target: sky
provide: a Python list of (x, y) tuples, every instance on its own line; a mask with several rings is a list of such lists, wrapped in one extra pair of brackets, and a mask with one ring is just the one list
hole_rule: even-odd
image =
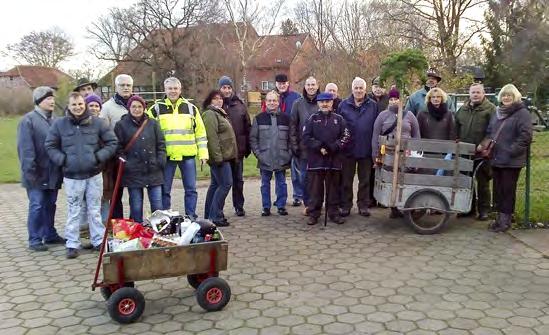
[(134, 0), (18, 0), (2, 0), (0, 6), (3, 14), (0, 23), (0, 71), (4, 71), (20, 63), (9, 57), (2, 56), (8, 44), (16, 43), (25, 35), (33, 31), (41, 31), (56, 26), (64, 30), (74, 43), (76, 55), (69, 60), (61, 64), (61, 68), (66, 71), (78, 68), (80, 64), (87, 62), (102, 68), (108, 71), (110, 64), (106, 63), (101, 63), (87, 51), (93, 42), (87, 35), (86, 29), (94, 18), (107, 13), (109, 7), (127, 7), (136, 1)]

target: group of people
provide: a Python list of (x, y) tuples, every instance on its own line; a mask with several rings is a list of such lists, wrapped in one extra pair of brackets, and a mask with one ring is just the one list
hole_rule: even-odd
[[(172, 208), (171, 191), (176, 169), (180, 169), (183, 184), (185, 216), (197, 218), (196, 159), (210, 167), (211, 182), (206, 195), (204, 216), (218, 226), (229, 226), (224, 213), (225, 200), (231, 189), (235, 215), (244, 217), (243, 160), (252, 153), (257, 157), (261, 180), (262, 216), (270, 216), (273, 204), (279, 215), (289, 215), (286, 209), (287, 197), (286, 171), (290, 168), (293, 187), (293, 206), (304, 206), (303, 214), (309, 216), (308, 225), (317, 224), (325, 200), (327, 214), (331, 221), (341, 225), (353, 206), (353, 181), (358, 173), (357, 207), (359, 215), (370, 216), (369, 207), (374, 206), (373, 189), (373, 173), (379, 153), (379, 136), (394, 136), (396, 129), (398, 111), (402, 108), (399, 91), (393, 87), (387, 93), (377, 78), (373, 79), (370, 94), (364, 79), (357, 77), (351, 83), (351, 95), (344, 99), (339, 98), (337, 85), (329, 82), (321, 93), (315, 77), (306, 78), (302, 95), (291, 90), (287, 74), (275, 76), (276, 88), (266, 94), (262, 109), (251, 122), (245, 103), (235, 94), (233, 80), (227, 76), (219, 78), (218, 89), (210, 91), (202, 105), (202, 111), (182, 95), (182, 84), (175, 76), (164, 80), (165, 97), (148, 106), (143, 98), (133, 93), (133, 78), (122, 73), (115, 78), (115, 95), (104, 103), (94, 92), (98, 85), (86, 80), (80, 82), (69, 96), (65, 117), (56, 117), (53, 112), (55, 105), (54, 89), (39, 86), (33, 93), (35, 108), (20, 120), (17, 138), (23, 185), (27, 191), (29, 202), (28, 229), (30, 250), (47, 251), (47, 244), (65, 244), (68, 258), (77, 257), (81, 245), (79, 235), (81, 225), (89, 229), (91, 248), (100, 249), (110, 204), (113, 218), (123, 218), (122, 192), (125, 187), (129, 195), (130, 218), (137, 222), (143, 222), (143, 192), (147, 190), (151, 211)], [(463, 141), (477, 144), (482, 151), (486, 139), (492, 139), (494, 144), (493, 156), (477, 175), (478, 187), (478, 219), (486, 220), (490, 206), (489, 180), (493, 174), (498, 216), (489, 228), (499, 232), (509, 228), (514, 207), (516, 183), (533, 135), (528, 112), (522, 103), (519, 91), (509, 83), (499, 93), (500, 107), (487, 101), (482, 84), (470, 85), (470, 99), (454, 114), (446, 93), (437, 86), (443, 78), (430, 68), (425, 87), (411, 95), (403, 109), (402, 138), (425, 138)], [(63, 182), (67, 198), (68, 214), (64, 238), (60, 237), (54, 226), (57, 194)], [(123, 172), (119, 190), (114, 189), (119, 161), (123, 162)], [(276, 201), (271, 201), (271, 180), (275, 179)], [(391, 217), (402, 215), (395, 209), (391, 209)]]

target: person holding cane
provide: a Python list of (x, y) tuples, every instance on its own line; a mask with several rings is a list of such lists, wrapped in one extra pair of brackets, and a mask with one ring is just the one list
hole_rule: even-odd
[[(339, 187), (341, 182), (342, 156), (342, 151), (350, 142), (350, 132), (343, 117), (333, 112), (333, 102), (334, 96), (330, 93), (323, 92), (316, 97), (319, 110), (308, 119), (303, 129), (302, 140), (307, 152), (307, 171), (308, 175), (307, 184), (310, 196), (308, 211), (309, 218), (308, 225), (317, 225), (324, 200), (326, 213), (332, 222), (339, 224), (344, 223), (344, 219), (339, 215), (340, 197)], [(324, 188), (326, 188), (326, 196), (324, 197)]]

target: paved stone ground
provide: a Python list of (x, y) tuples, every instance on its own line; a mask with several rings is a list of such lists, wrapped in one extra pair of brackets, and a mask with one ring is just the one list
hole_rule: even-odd
[[(229, 270), (220, 274), (231, 284), (233, 298), (222, 312), (206, 313), (197, 304), (192, 290), (183, 277), (136, 283), (148, 302), (142, 319), (135, 324), (122, 326), (111, 321), (99, 292), (89, 290), (98, 253), (84, 253), (75, 260), (66, 260), (63, 246), (58, 246), (45, 253), (30, 253), (26, 248), (26, 195), (18, 185), (0, 185), (0, 334), (20, 334), (273, 334), (434, 334), (449, 335), (472, 334), (549, 334), (549, 260), (507, 234), (491, 234), (479, 223), (453, 220), (448, 230), (437, 236), (417, 236), (399, 220), (389, 220), (385, 210), (375, 210), (373, 218), (365, 219), (354, 214), (344, 226), (329, 225), (324, 231), (320, 226), (307, 227), (300, 208), (289, 208), (290, 216), (282, 217), (275, 215), (266, 219), (259, 216), (258, 181), (248, 181), (246, 185), (248, 215), (243, 219), (230, 216), (232, 225), (223, 231), (230, 244)], [(65, 215), (64, 195), (59, 198), (58, 227), (62, 228)], [(176, 189), (176, 203), (181, 203), (182, 189)], [(202, 207), (205, 191), (203, 187), (199, 191)]]

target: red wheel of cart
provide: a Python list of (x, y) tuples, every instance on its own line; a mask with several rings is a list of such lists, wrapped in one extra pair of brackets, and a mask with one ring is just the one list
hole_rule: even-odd
[(126, 324), (136, 321), (143, 313), (145, 306), (145, 299), (141, 292), (134, 288), (128, 287), (123, 287), (113, 292), (107, 302), (107, 306), (108, 312), (111, 318), (119, 323)]
[(200, 306), (207, 311), (218, 311), (222, 309), (226, 306), (230, 299), (231, 295), (231, 291), (229, 286), (227, 282), (221, 278), (215, 277), (211, 277), (206, 279), (199, 285), (197, 289), (196, 294), (197, 301)]
[[(100, 288), (100, 292), (102, 296), (105, 300), (108, 300), (109, 299), (113, 292), (120, 288), (120, 286), (118, 285), (107, 285), (109, 286), (104, 286)], [(124, 287), (135, 287), (135, 286), (134, 282), (126, 282), (124, 285)]]
[(187, 280), (190, 285), (195, 289), (197, 289), (202, 282), (207, 279), (211, 277), (218, 277), (219, 273), (220, 272), (215, 272), (211, 273), (207, 273), (195, 274), (187, 275)]

